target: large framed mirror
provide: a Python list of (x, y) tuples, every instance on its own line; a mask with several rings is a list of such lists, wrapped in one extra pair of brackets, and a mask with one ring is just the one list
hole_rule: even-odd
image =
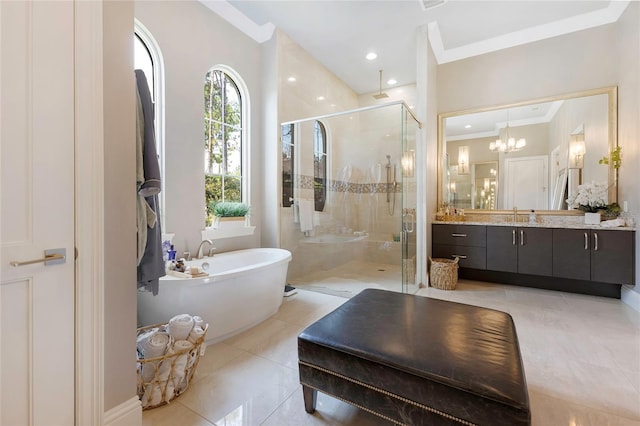
[(618, 175), (615, 169), (609, 165), (600, 164), (599, 160), (608, 156), (617, 145), (617, 86), (603, 88), (504, 105), (439, 114), (438, 133), (438, 206), (446, 205), (475, 212), (494, 212), (531, 209), (548, 214), (576, 214), (581, 213), (567, 208), (566, 198), (582, 183), (605, 182), (610, 186), (608, 203), (617, 202)]

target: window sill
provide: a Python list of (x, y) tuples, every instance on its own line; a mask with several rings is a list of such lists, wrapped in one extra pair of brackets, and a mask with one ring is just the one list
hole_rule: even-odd
[(253, 235), (255, 230), (255, 226), (243, 226), (239, 227), (232, 227), (212, 228), (214, 227), (207, 228), (201, 231), (202, 240), (209, 239), (214, 240), (219, 239), (232, 238)]

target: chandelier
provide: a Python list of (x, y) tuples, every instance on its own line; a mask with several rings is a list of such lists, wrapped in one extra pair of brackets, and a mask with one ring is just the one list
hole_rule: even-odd
[(505, 131), (505, 136), (506, 142), (499, 138), (495, 142), (491, 142), (489, 146), (490, 151), (501, 153), (499, 152), (506, 153), (519, 151), (526, 146), (526, 140), (522, 138), (517, 139), (517, 140), (509, 135), (509, 112), (507, 109), (507, 119)]

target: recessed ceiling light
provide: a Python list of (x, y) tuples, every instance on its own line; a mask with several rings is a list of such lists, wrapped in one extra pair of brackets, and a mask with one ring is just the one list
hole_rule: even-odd
[(388, 85), (393, 85), (397, 84), (397, 80), (393, 79), (389, 79), (387, 82)]
[(371, 52), (367, 54), (366, 57), (367, 60), (373, 60), (377, 58), (377, 54), (375, 52)]
[(325, 100), (325, 97), (323, 96), (318, 96), (316, 99), (319, 101)]
[(292, 76), (288, 78), (288, 81), (291, 82), (295, 82), (296, 80), (296, 78)]
[(470, 124), (468, 124), (464, 126), (467, 130), (468, 129), (472, 127)]

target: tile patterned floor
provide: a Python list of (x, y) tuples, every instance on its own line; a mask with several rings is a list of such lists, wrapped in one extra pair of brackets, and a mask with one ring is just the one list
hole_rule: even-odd
[[(419, 295), (488, 307), (508, 312), (514, 317), (522, 352), (532, 411), (533, 426), (573, 426), (640, 425), (640, 314), (618, 300), (543, 290), (460, 280), (456, 291), (446, 291), (430, 288), (419, 290)], [(304, 328), (348, 299), (299, 289), (297, 294), (285, 299), (277, 314), (256, 327), (208, 348), (201, 360), (194, 381), (186, 392), (166, 406), (143, 412), (143, 426), (233, 426), (237, 425), (294, 426), (319, 425), (390, 425), (386, 421), (319, 393), (316, 414), (310, 415), (305, 412), (297, 372), (296, 336)]]

